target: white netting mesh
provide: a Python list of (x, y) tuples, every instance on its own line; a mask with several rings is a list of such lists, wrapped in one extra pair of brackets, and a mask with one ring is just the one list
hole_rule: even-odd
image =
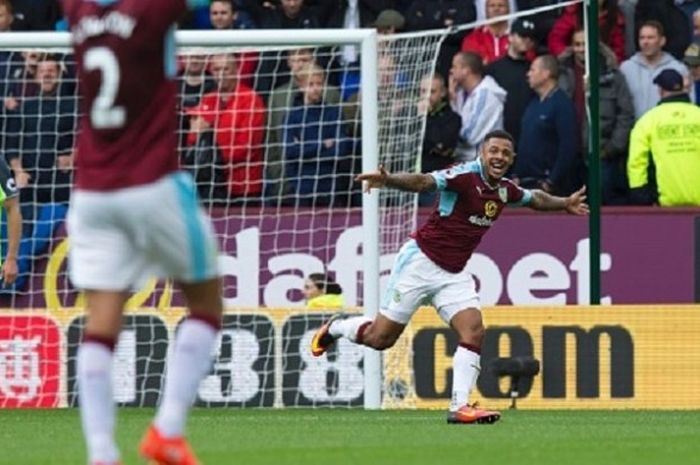
[[(282, 406), (363, 405), (362, 348), (343, 342), (327, 356), (313, 359), (306, 349), (314, 330), (335, 310), (306, 312), (302, 295), (305, 275), (316, 272), (330, 273), (343, 288), (347, 308), (362, 306), (363, 254), (379, 253), (382, 282), (386, 282), (394, 254), (416, 225), (416, 195), (386, 190), (380, 194), (380, 251), (363, 251), (361, 191), (351, 178), (361, 170), (361, 74), (359, 62), (345, 63), (352, 54), (343, 46), (304, 48), (180, 48), (180, 157), (197, 179), (203, 201), (212, 216), (221, 245), (221, 268), (225, 278), (225, 299), (229, 308), (214, 367), (200, 389), (198, 403), (213, 406)], [(22, 202), (26, 220), (20, 255), (20, 283), (0, 290), (0, 306), (9, 310), (0, 313), (0, 406), (54, 406), (75, 404), (75, 356), (83, 325), (83, 299), (69, 283), (66, 272), (67, 241), (64, 224), (77, 116), (75, 66), (72, 56), (63, 52), (41, 61), (44, 51), (3, 51), (0, 73), (5, 98), (2, 116), (2, 149), (28, 177), (16, 176), (22, 186), (40, 182), (44, 187), (22, 187)], [(421, 80), (433, 72), (439, 47), (448, 31), (380, 37), (378, 47), (378, 135), (379, 161), (392, 171), (418, 171), (425, 120), (418, 110)], [(170, 282), (153, 281), (129, 300), (124, 332), (117, 350), (116, 399), (126, 405), (156, 405), (160, 394), (168, 344), (182, 315), (183, 299)], [(411, 406), (414, 395), (412, 332), (410, 325), (396, 346), (384, 354), (383, 406)], [(234, 81), (226, 99), (212, 94), (225, 80)], [(321, 76), (315, 91), (307, 83), (314, 76)], [(322, 71), (308, 68), (314, 61)]]
[[(329, 313), (305, 312), (302, 292), (305, 276), (315, 272), (331, 273), (342, 287), (348, 308), (362, 306), (362, 193), (352, 177), (361, 171), (361, 56), (353, 63), (344, 63), (344, 47), (181, 48), (179, 53), (180, 113), (180, 156), (184, 167), (192, 172), (221, 242), (226, 304), (234, 311), (227, 315), (215, 367), (200, 389), (200, 404), (209, 405), (276, 406), (313, 405), (363, 405), (362, 349), (348, 344), (318, 360), (306, 355), (309, 338)], [(3, 148), (16, 171), (27, 173), (21, 193), (25, 222), (20, 283), (2, 292), (3, 306), (16, 310), (2, 315), (10, 323), (2, 361), (15, 369), (4, 377), (14, 380), (0, 399), (0, 405), (73, 405), (76, 401), (74, 360), (84, 321), (81, 310), (83, 299), (67, 280), (65, 215), (72, 175), (70, 164), (78, 117), (75, 66), (72, 55), (49, 50), (8, 52)], [(432, 72), (442, 34), (379, 38), (378, 102), (380, 162), (396, 172), (418, 170), (424, 121), (418, 110), (420, 81)], [(154, 405), (159, 397), (167, 347), (182, 312), (183, 299), (170, 282), (151, 282), (132, 298), (117, 352), (115, 399), (127, 405)], [(415, 225), (415, 195), (386, 191), (381, 198), (381, 269), (387, 275), (393, 254)], [(409, 372), (390, 352), (386, 357), (388, 389), (387, 404), (407, 396), (412, 384)], [(34, 360), (40, 360), (38, 376), (23, 378)], [(408, 338), (393, 353), (410, 354)], [(54, 324), (64, 336), (49, 339)], [(20, 384), (28, 393), (16, 397)], [(53, 375), (52, 384), (39, 381)]]

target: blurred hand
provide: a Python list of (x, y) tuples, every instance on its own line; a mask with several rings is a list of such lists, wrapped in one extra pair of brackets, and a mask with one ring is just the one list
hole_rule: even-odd
[(15, 178), (16, 187), (19, 189), (23, 188), (28, 186), (30, 181), (31, 177), (27, 172), (23, 171), (16, 173)]
[(448, 78), (448, 94), (450, 101), (452, 101), (456, 99), (457, 94), (458, 84), (451, 71), (450, 74)]
[(73, 169), (74, 161), (74, 157), (73, 153), (65, 155), (59, 155), (57, 158), (57, 168), (63, 171), (68, 171)]
[(549, 181), (545, 180), (538, 182), (539, 186), (538, 187), (543, 191), (547, 193), (551, 193), (553, 189), (553, 187)]
[(190, 121), (190, 130), (196, 134), (203, 132), (209, 129), (211, 126), (204, 118), (200, 116), (195, 116)]
[(13, 111), (19, 106), (18, 102), (15, 98), (10, 96), (11, 97), (6, 97), (4, 100), (4, 105), (7, 110)]
[(385, 186), (389, 174), (386, 170), (383, 165), (380, 165), (376, 171), (371, 172), (358, 175), (355, 179), (356, 182), (361, 182), (365, 181), (366, 183), (364, 191), (368, 193), (374, 188), (380, 188)]
[(323, 144), (326, 148), (330, 149), (331, 148), (335, 145), (335, 139), (330, 138), (328, 139), (323, 140)]
[(589, 206), (585, 203), (586, 197), (585, 192), (587, 187), (583, 186), (583, 187), (569, 196), (566, 200), (566, 210), (569, 214), (578, 215), (589, 215)]

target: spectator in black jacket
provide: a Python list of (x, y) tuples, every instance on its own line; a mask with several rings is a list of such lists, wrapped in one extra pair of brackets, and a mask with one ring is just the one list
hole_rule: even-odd
[[(600, 69), (599, 78), (600, 143), (599, 150), (601, 161), (602, 199), (604, 205), (622, 205), (627, 203), (628, 186), (626, 174), (626, 165), (629, 136), (635, 119), (633, 103), (626, 80), (618, 68), (614, 52), (601, 42), (599, 62)], [(581, 129), (579, 141), (583, 158), (587, 157), (588, 149), (588, 120), (585, 113), (585, 89), (583, 83), (586, 61), (586, 39), (584, 29), (579, 29), (573, 34), (571, 47), (567, 48), (559, 57), (560, 69), (559, 86), (573, 100), (576, 110), (577, 124)]]
[(8, 122), (9, 135), (7, 156), (12, 167), (17, 186), (20, 190), (20, 202), (24, 225), (18, 260), (19, 277), (10, 290), (22, 288), (28, 279), (31, 261), (34, 257), (44, 254), (49, 246), (55, 230), (62, 224), (66, 216), (72, 180), (77, 110), (75, 97), (60, 94), (60, 85), (62, 73), (60, 59), (54, 55), (39, 59), (36, 69), (37, 95), (19, 100), (18, 107)]
[[(421, 164), (421, 172), (426, 173), (446, 168), (455, 162), (455, 151), (459, 138), (459, 133), (461, 126), (461, 117), (452, 110), (447, 99), (447, 91), (444, 77), (438, 73), (431, 76), (427, 76), (423, 78), (420, 85), (421, 97), (418, 110), (419, 115), (427, 114), (425, 134), (423, 141)], [(434, 203), (436, 196), (435, 192), (420, 193), (419, 200), (419, 206), (428, 206)]]
[(532, 20), (524, 18), (518, 18), (511, 27), (508, 51), (506, 56), (490, 64), (486, 69), (486, 74), (492, 76), (502, 88), (508, 92), (504, 107), (504, 129), (512, 135), (516, 146), (520, 135), (521, 118), (528, 104), (535, 94), (528, 84), (527, 75), (530, 66), (530, 62), (527, 57), (528, 53), (533, 51), (535, 46), (535, 25)]
[(55, 0), (13, 0), (12, 3), (14, 14), (13, 30), (20, 31), (50, 31), (55, 29), (56, 22), (59, 20), (60, 16), (59, 2)]
[[(476, 12), (473, 0), (414, 0), (405, 15), (407, 30), (424, 30), (449, 27), (472, 22), (476, 19)], [(444, 76), (448, 75), (453, 57), (460, 49), (461, 44), (468, 30), (448, 35), (440, 50), (436, 67), (436, 71)]]

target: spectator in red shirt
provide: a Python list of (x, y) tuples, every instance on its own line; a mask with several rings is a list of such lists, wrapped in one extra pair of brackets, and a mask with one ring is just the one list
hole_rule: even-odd
[[(504, 20), (489, 24), (476, 29), (466, 36), (462, 43), (461, 50), (474, 52), (480, 55), (485, 65), (490, 63), (506, 55), (508, 49), (509, 31), (508, 21)], [(487, 0), (486, 5), (486, 13), (488, 19), (500, 16), (507, 15), (510, 11), (508, 0)]]
[[(615, 54), (618, 64), (625, 60), (625, 27), (624, 16), (620, 11), (616, 0), (598, 0), (599, 6), (599, 16), (600, 40), (610, 47)], [(548, 48), (553, 55), (558, 56), (570, 45), (575, 29), (582, 27), (583, 17), (581, 4), (567, 6), (553, 26), (548, 37)]]
[(263, 163), (263, 145), (265, 118), (265, 107), (263, 101), (253, 90), (238, 79), (238, 65), (232, 53), (212, 56), (210, 68), (219, 89), (204, 96), (200, 104), (187, 111), (191, 116), (189, 133), (187, 143), (191, 145), (199, 144), (203, 138), (210, 136), (213, 144), (218, 150), (219, 160), (226, 172), (228, 201), (253, 197), (259, 197), (262, 191)]
[[(212, 0), (210, 6), (210, 19), (213, 29), (220, 30), (250, 29), (254, 27), (252, 20), (243, 12), (238, 11), (233, 0)], [(248, 51), (238, 53), (237, 57), (239, 73), (239, 78), (243, 80), (248, 86), (252, 86), (255, 73), (258, 63), (258, 55), (256, 52)]]

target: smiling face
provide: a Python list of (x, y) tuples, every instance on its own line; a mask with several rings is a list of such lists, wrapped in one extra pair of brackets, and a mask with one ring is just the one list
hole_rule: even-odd
[(56, 61), (50, 60), (38, 62), (37, 67), (36, 78), (40, 86), (42, 93), (46, 94), (50, 94), (54, 92), (58, 86), (60, 71), (60, 66)]
[(482, 165), (484, 169), (484, 173), (490, 183), (494, 183), (500, 180), (506, 173), (514, 161), (515, 155), (513, 144), (510, 139), (498, 137), (492, 137), (483, 143), (481, 149), (481, 157)]

